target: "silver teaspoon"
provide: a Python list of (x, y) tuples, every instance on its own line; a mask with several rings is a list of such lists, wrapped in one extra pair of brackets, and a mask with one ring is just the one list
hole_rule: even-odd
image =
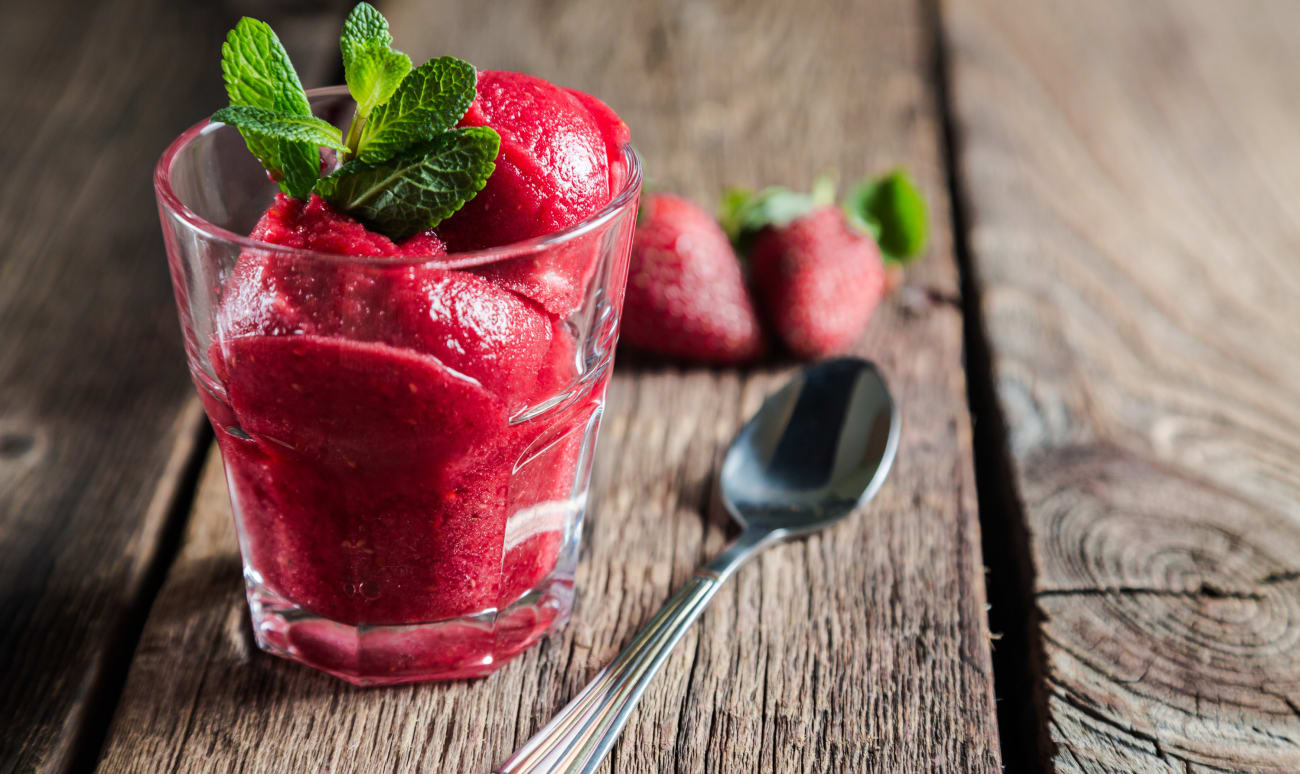
[(889, 470), (897, 448), (899, 425), (897, 411), (884, 380), (874, 365), (858, 358), (840, 358), (810, 366), (770, 397), (732, 442), (721, 468), (720, 489), (726, 508), (743, 530), (715, 559), (697, 571), (614, 660), (538, 733), (495, 769), (496, 774), (589, 774), (597, 769), (651, 680), (671, 651), (725, 581), (754, 554), (777, 541), (809, 534), (843, 519), (877, 493)]

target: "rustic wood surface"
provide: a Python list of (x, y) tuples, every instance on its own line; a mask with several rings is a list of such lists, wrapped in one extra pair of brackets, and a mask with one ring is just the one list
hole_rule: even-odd
[[(526, 70), (602, 96), (629, 121), (653, 182), (710, 203), (725, 184), (805, 183), (832, 167), (847, 180), (903, 162), (918, 176), (935, 212), (933, 249), (879, 314), (858, 350), (881, 363), (903, 405), (904, 443), (889, 483), (860, 516), (824, 535), (775, 549), (741, 572), (679, 646), (614, 749), (605, 771), (989, 771), (1162, 772), (1300, 771), (1300, 305), (1300, 160), (1293, 134), (1300, 121), (1300, 6), (1286, 0), (1153, 0), (712, 2), (394, 2), (380, 3), (414, 57), (453, 53), (486, 67)], [(741, 371), (679, 368), (621, 354), (602, 434), (574, 617), (567, 628), (483, 681), (362, 690), (262, 654), (253, 647), (219, 457), (198, 447), (200, 418), (184, 370), (148, 177), (165, 142), (223, 100), (216, 66), (221, 35), (245, 12), (273, 21), (310, 86), (337, 80), (336, 30), (350, 1), (204, 4), (52, 0), (9, 9), (0, 28), (0, 106), (5, 116), (0, 214), (0, 556), (0, 771), (326, 771), (483, 771), (524, 740), (588, 680), (731, 531), (711, 487), (725, 442), (792, 364)], [(983, 520), (1008, 646), (999, 648), (1000, 756), (980, 544)], [(970, 365), (983, 516), (977, 519), (963, 353)], [(960, 194), (957, 247), (947, 199), (950, 182)], [(956, 165), (945, 166), (943, 127)]]
[[(448, 52), (487, 67), (525, 70), (600, 95), (627, 119), (654, 181), (710, 202), (725, 184), (806, 183), (820, 170), (837, 166), (848, 179), (904, 161), (916, 173), (933, 206), (935, 239), (929, 258), (910, 272), (910, 287), (880, 312), (860, 350), (881, 363), (902, 403), (905, 430), (896, 468), (875, 502), (855, 519), (817, 538), (776, 548), (742, 571), (680, 644), (613, 751), (605, 771), (999, 771), (965, 383), (961, 363), (961, 314), (939, 143), (936, 94), (929, 76), (932, 29), (918, 4), (896, 0), (801, 7), (790, 3), (416, 3), (385, 3), (401, 46), (417, 59)], [(699, 563), (722, 547), (730, 529), (711, 488), (721, 453), (735, 430), (789, 371), (788, 365), (744, 372), (666, 367), (623, 358), (614, 378), (600, 448), (574, 618), (564, 631), (482, 681), (364, 690), (262, 654), (252, 647), (224, 484), (214, 457), (209, 462), (180, 552), (148, 620), (101, 762), (100, 771), (485, 771), (529, 736), (607, 661)]]
[[(152, 165), (167, 142), (221, 99), (221, 83), (214, 75), (222, 31), (238, 14), (216, 5), (141, 1), (97, 4), (51, 0), (6, 8), (0, 30), (0, 115), (4, 115), (0, 198), (0, 460), (0, 771), (59, 771), (94, 764), (78, 756), (102, 736), (145, 611), (143, 604), (174, 498), (179, 495), (201, 426), (201, 414), (186, 375), (151, 189)], [(308, 17), (273, 14), (292, 43), (297, 32), (318, 40)], [(318, 58), (303, 50), (300, 61), (310, 69)]]
[(1059, 0), (1032, 3), (974, 0), (947, 3), (944, 9), (968, 236), (1010, 464), (1027, 528), (1036, 618), (1031, 630), (1047, 769), (1064, 772), (1300, 771), (1300, 304), (1300, 157), (1294, 137), (1300, 118), (1300, 6), (1290, 2)]

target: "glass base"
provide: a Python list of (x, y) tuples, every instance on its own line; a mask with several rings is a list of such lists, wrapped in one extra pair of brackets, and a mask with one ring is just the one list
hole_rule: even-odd
[(402, 625), (352, 625), (325, 618), (292, 603), (261, 582), (255, 572), (245, 572), (246, 584), (256, 642), (263, 651), (304, 664), (359, 686), (390, 685), (413, 682), (470, 678), (488, 675), (568, 620), (573, 600), (573, 579), (554, 572), (506, 607), (433, 622)]

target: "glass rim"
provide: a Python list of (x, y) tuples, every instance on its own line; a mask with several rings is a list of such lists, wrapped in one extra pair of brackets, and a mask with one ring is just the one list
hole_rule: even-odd
[[(628, 176), (622, 189), (601, 209), (572, 225), (551, 233), (481, 250), (446, 253), (440, 256), (359, 256), (286, 246), (255, 239), (210, 222), (182, 202), (172, 187), (170, 172), (180, 152), (201, 136), (226, 128), (236, 131), (233, 127), (203, 119), (184, 131), (166, 147), (155, 165), (153, 183), (160, 206), (194, 230), (209, 238), (236, 244), (241, 247), (297, 257), (388, 266), (416, 265), (434, 263), (448, 269), (465, 268), (517, 257), (570, 242), (603, 226), (635, 199), (641, 186), (642, 172), (639, 155), (629, 142), (621, 147), (628, 166)], [(307, 90), (307, 97), (329, 97), (349, 94), (346, 85), (336, 85)]]

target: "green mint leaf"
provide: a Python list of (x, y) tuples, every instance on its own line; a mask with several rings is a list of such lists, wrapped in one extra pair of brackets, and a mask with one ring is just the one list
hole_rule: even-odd
[[(241, 130), (249, 149), (277, 182), (281, 191), (290, 196), (300, 199), (308, 199), (313, 186), (320, 176), (321, 157), (318, 148), (311, 143), (275, 138), (267, 138), (253, 134), (246, 134)], [(268, 159), (275, 159), (275, 169), (268, 165)]]
[(314, 146), (323, 146), (338, 150), (345, 150), (340, 130), (322, 119), (310, 116), (284, 114), (249, 106), (230, 106), (216, 112), (210, 120), (236, 126), (241, 132), (250, 133), (259, 137), (310, 143)]
[(392, 38), (387, 20), (381, 13), (368, 3), (360, 2), (351, 12), (345, 21), (340, 41), (346, 83), (357, 105), (357, 121), (365, 121), (375, 107), (387, 101), (412, 69), (412, 62), (406, 54), (391, 48)]
[(719, 219), (734, 246), (742, 253), (746, 251), (754, 236), (765, 227), (771, 226), (778, 227), (786, 225), (823, 204), (824, 192), (819, 191), (817, 195), (795, 192), (782, 187), (770, 187), (756, 193), (742, 189), (730, 189), (723, 197)]
[(471, 127), (446, 131), (391, 159), (375, 164), (356, 159), (347, 162), (332, 174), (316, 183), (316, 191), (333, 206), (397, 241), (434, 227), (458, 210), (481, 190), (493, 171), (500, 140), (498, 133), (487, 127)]
[(427, 141), (437, 134), (454, 126), (460, 120), (475, 98), (477, 73), (472, 64), (452, 57), (443, 57), (431, 60), (410, 73), (402, 82), (389, 101), (375, 108), (364, 128), (357, 149), (357, 159), (376, 164), (393, 157), (405, 148)]
[(875, 236), (886, 262), (906, 263), (921, 253), (926, 245), (928, 230), (927, 208), (923, 197), (904, 169), (900, 169), (878, 178), (861, 182), (845, 199), (844, 208), (851, 223)]
[(282, 113), (309, 115), (311, 111), (305, 92), (284, 48), (268, 24), (245, 16), (228, 35), (222, 47), (222, 69), (230, 104), (251, 106)]
[[(222, 70), (228, 96), (232, 105), (253, 107), (281, 114), (311, 115), (310, 105), (300, 81), (280, 41), (268, 25), (261, 21), (245, 17), (231, 31), (222, 47)], [(319, 176), (320, 156), (315, 144), (246, 132), (240, 128), (249, 149), (278, 181), (283, 192), (304, 199)]]

